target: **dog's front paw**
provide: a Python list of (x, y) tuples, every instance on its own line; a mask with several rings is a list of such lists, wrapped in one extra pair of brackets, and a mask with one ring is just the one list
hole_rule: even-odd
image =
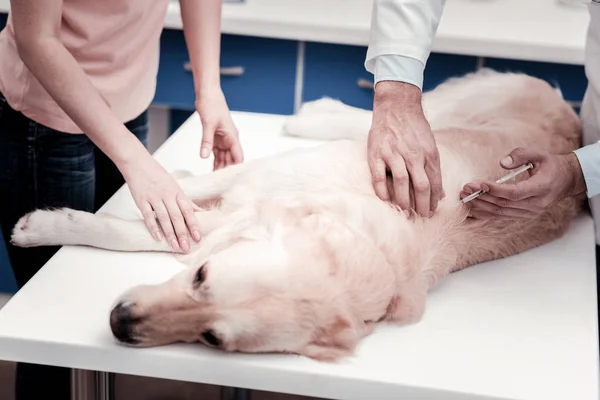
[(68, 209), (50, 210), (43, 210), (39, 209), (27, 214), (19, 219), (13, 230), (10, 241), (14, 245), (20, 247), (31, 247), (49, 245), (53, 242), (55, 237), (63, 230), (64, 221), (74, 221), (76, 211)]

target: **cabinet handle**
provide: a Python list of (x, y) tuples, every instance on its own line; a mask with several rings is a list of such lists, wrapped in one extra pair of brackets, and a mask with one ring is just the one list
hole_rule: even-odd
[(238, 67), (221, 67), (220, 70), (220, 75), (223, 76), (241, 76), (243, 75), (245, 71), (244, 67), (240, 66), (236, 66)]
[(357, 84), (360, 88), (365, 89), (374, 89), (374, 83), (364, 79), (358, 79)]
[[(223, 76), (241, 76), (243, 75), (245, 71), (244, 67), (240, 66), (236, 66), (238, 67), (221, 67), (220, 70), (220, 75)], [(190, 62), (186, 62), (183, 67), (185, 71), (191, 72), (192, 68)]]

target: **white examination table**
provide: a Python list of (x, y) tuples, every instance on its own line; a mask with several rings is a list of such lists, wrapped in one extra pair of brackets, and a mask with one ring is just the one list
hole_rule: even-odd
[[(598, 351), (596, 281), (593, 225), (589, 215), (580, 215), (564, 238), (520, 255), (480, 265), (452, 275), (429, 295), (426, 314), (419, 324), (405, 327), (381, 326), (360, 344), (356, 356), (335, 364), (319, 363), (299, 356), (230, 354), (197, 345), (179, 344), (147, 349), (127, 348), (114, 343), (108, 323), (110, 308), (121, 293), (134, 285), (164, 281), (182, 267), (170, 256), (165, 254), (120, 253), (81, 247), (64, 247), (42, 269), (0, 312), (0, 359), (70, 367), (77, 378), (75, 398), (110, 398), (109, 373), (120, 373), (336, 399), (479, 400), (598, 400)], [(234, 113), (247, 159), (268, 155), (299, 146), (313, 145), (318, 142), (283, 137), (280, 132), (284, 117), (268, 115)], [(205, 172), (212, 170), (212, 162), (201, 160), (198, 155), (201, 132), (200, 118), (195, 114), (156, 152), (156, 158), (170, 171), (182, 169)], [(102, 210), (131, 218), (137, 211), (127, 189), (123, 188), (104, 206)]]

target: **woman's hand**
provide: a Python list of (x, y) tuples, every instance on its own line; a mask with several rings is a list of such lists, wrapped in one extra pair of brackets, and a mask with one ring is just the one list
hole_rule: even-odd
[(506, 183), (501, 185), (489, 181), (478, 183), (472, 183), (465, 185), (459, 196), (461, 199), (481, 189), (486, 193), (471, 201), (470, 213), (473, 218), (484, 219), (503, 217), (536, 217), (558, 202), (567, 197), (578, 195), (586, 191), (586, 187), (584, 177), (576, 155), (572, 153), (565, 155), (555, 155), (528, 149), (517, 148), (499, 163), (506, 169), (514, 169), (531, 162), (534, 166), (529, 178), (514, 184)]
[(224, 96), (220, 88), (208, 91), (199, 95), (196, 101), (196, 108), (200, 116), (203, 128), (202, 140), (200, 153), (202, 158), (207, 158), (212, 150), (214, 154), (214, 170), (243, 162), (243, 153), (239, 139), (239, 133), (233, 121)]
[(243, 162), (243, 155), (238, 136), (238, 132), (233, 122), (220, 85), (220, 62), (221, 20), (222, 2), (218, 0), (180, 0), (181, 15), (184, 33), (194, 81), (194, 89), (196, 96), (196, 109), (200, 116), (203, 127), (203, 136), (200, 153), (202, 158), (208, 158), (212, 150), (214, 154), (214, 170), (230, 165)]
[(188, 230), (196, 242), (200, 240), (199, 225), (194, 213), (197, 208), (193, 202), (185, 195), (173, 177), (148, 153), (140, 153), (138, 156), (121, 169), (136, 204), (142, 213), (146, 226), (156, 240), (163, 240), (163, 233), (173, 250), (187, 252), (191, 249)]

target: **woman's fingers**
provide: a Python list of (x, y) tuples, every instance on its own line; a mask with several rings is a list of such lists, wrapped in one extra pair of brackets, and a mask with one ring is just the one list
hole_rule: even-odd
[(197, 219), (195, 213), (199, 208), (192, 202), (183, 194), (176, 197), (177, 203), (183, 215), (186, 224), (188, 229), (191, 234), (193, 239), (197, 242), (201, 239), (200, 231), (200, 227)]
[(147, 228), (151, 233), (155, 240), (159, 241), (163, 240), (163, 236), (160, 228), (157, 223), (154, 211), (150, 203), (144, 201), (142, 207), (140, 207), (141, 212), (145, 223)]
[(158, 221), (163, 231), (169, 245), (176, 251), (180, 251), (179, 243), (175, 234), (169, 213), (165, 205), (162, 200), (158, 200), (151, 203), (155, 213)]
[(185, 220), (176, 198), (174, 199), (168, 199), (163, 201), (169, 215), (170, 221), (174, 230), (177, 240), (179, 247), (182, 251), (187, 252), (190, 250), (189, 238), (188, 231)]

